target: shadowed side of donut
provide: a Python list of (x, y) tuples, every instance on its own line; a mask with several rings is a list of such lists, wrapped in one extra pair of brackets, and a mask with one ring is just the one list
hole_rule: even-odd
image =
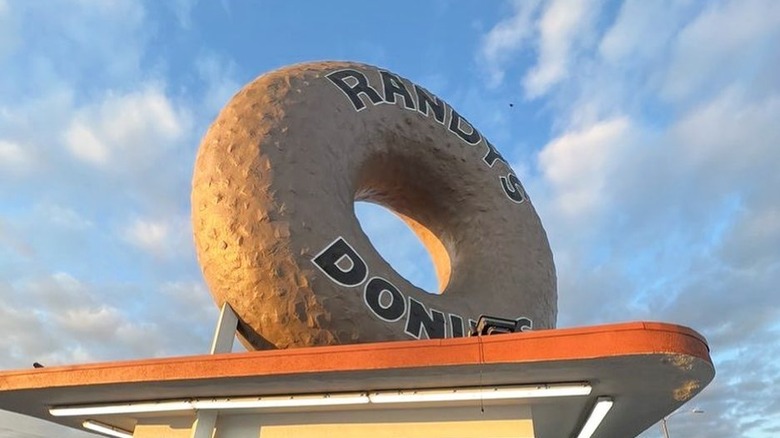
[[(513, 202), (501, 186), (512, 169), (501, 161), (485, 164), (486, 143), (468, 144), (429, 111), (427, 115), (401, 93), (388, 98), (387, 72), (362, 64), (325, 62), (297, 65), (261, 76), (241, 90), (220, 114), (202, 141), (196, 162), (192, 195), (193, 225), (198, 258), (217, 305), (228, 301), (239, 316), (244, 343), (256, 348), (301, 346), (406, 339), (410, 336), (403, 321), (386, 321), (366, 309), (366, 287), (372, 278), (381, 278), (401, 291), (408, 316), (412, 305), (467, 320), (482, 314), (511, 317), (525, 316), (533, 320), (535, 328), (554, 328), (556, 312), (555, 272), (547, 238), (530, 201)], [(398, 213), (415, 231), (432, 254), (443, 293), (433, 296), (407, 282), (382, 259), (361, 229), (353, 211), (355, 199), (378, 203)], [(367, 267), (366, 279), (355, 285), (338, 284), (311, 261), (338, 237), (349, 243)], [(360, 73), (377, 95), (359, 94), (363, 108), (356, 109), (355, 102), (326, 75), (345, 70)], [(413, 84), (393, 74), (390, 84), (414, 91)], [(341, 87), (360, 85), (345, 79)]]

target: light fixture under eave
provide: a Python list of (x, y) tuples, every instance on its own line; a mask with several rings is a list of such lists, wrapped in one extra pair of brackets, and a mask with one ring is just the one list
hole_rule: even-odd
[(334, 394), (287, 396), (255, 397), (211, 399), (193, 400), (191, 403), (194, 408), (198, 410), (250, 409), (255, 408), (275, 408), (298, 407), (351, 405), (367, 404), (370, 401), (366, 394)]
[(566, 383), (516, 386), (454, 388), (423, 390), (387, 391), (368, 393), (317, 394), (256, 397), (222, 398), (179, 400), (98, 405), (56, 406), (49, 409), (50, 414), (57, 417), (70, 416), (88, 416), (161, 412), (171, 412), (204, 410), (257, 409), (360, 405), (370, 403), (400, 403), (514, 399), (578, 396), (585, 396), (591, 393), (591, 386), (587, 383)]
[(130, 403), (103, 405), (90, 405), (51, 407), (48, 412), (53, 416), (57, 417), (68, 416), (84, 416), (99, 415), (122, 414), (141, 413), (186, 411), (194, 409), (190, 401), (163, 401), (159, 402), (150, 402)]
[(372, 403), (399, 403), (486, 400), (536, 398), (580, 396), (590, 395), (591, 387), (587, 382), (577, 384), (556, 384), (501, 387), (467, 388), (463, 388), (385, 392), (375, 392), (368, 395)]
[(583, 427), (577, 437), (578, 438), (590, 438), (595, 432), (604, 419), (614, 403), (611, 397), (599, 397), (596, 403), (592, 409)]
[(86, 429), (106, 435), (118, 438), (131, 438), (134, 436), (131, 432), (109, 425), (91, 420), (87, 420), (82, 423), (82, 426)]
[(101, 405), (62, 406), (49, 408), (49, 412), (53, 416), (61, 417), (68, 416), (88, 416), (161, 412), (174, 412), (204, 410), (255, 409), (271, 408), (349, 405), (368, 404), (369, 400), (365, 393), (352, 393), (350, 394), (331, 394), (258, 397), (224, 398), (132, 403)]

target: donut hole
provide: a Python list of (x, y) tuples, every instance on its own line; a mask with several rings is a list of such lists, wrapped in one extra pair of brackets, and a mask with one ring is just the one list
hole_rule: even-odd
[(408, 218), (402, 218), (396, 213), (378, 204), (364, 201), (356, 201), (354, 210), (359, 223), (363, 231), (382, 258), (400, 275), (415, 286), (431, 294), (440, 294), (446, 285), (446, 280), (443, 285), (436, 271), (431, 253), (412, 228), (407, 224)]

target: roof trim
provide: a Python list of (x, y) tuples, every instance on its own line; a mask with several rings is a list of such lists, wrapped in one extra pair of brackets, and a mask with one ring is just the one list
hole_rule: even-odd
[(122, 383), (193, 381), (191, 380), (318, 373), (422, 368), (436, 366), (450, 366), (484, 364), (510, 364), (576, 360), (662, 353), (694, 356), (711, 364), (708, 345), (701, 335), (689, 328), (672, 324), (648, 322), (632, 322), (579, 328), (557, 329), (478, 337), (376, 343), (261, 351), (112, 362), (0, 372), (0, 392), (22, 390)]

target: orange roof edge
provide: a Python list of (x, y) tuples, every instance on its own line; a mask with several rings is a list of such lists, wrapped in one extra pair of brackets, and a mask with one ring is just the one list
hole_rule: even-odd
[(707, 343), (703, 336), (691, 329), (680, 325), (657, 322), (630, 322), (593, 326), (544, 330), (494, 336), (403, 341), (246, 352), (211, 355), (187, 356), (97, 363), (0, 372), (0, 392), (29, 389), (122, 383), (244, 377), (249, 376), (413, 368), (447, 365), (452, 366), (462, 365), (536, 362), (545, 361), (571, 361), (595, 358), (655, 354), (688, 355), (712, 364)]

